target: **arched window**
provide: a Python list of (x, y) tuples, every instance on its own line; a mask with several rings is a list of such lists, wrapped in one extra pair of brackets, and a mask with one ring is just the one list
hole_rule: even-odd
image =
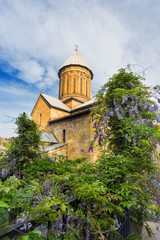
[(61, 95), (63, 95), (63, 80), (61, 78)]
[(74, 77), (74, 92), (75, 94), (75, 90), (76, 86), (75, 87), (76, 83), (76, 79)]
[(81, 81), (80, 90), (81, 95), (82, 93), (82, 79), (81, 77)]
[(62, 84), (63, 93), (64, 95), (65, 84), (65, 80), (64, 78), (62, 82), (63, 86)]
[(87, 95), (88, 89), (88, 85), (86, 80), (86, 97)]
[(69, 77), (67, 80), (67, 95), (69, 92)]
[(66, 132), (64, 128), (63, 133), (63, 143), (65, 143), (66, 139)]
[(64, 78), (62, 78), (61, 81), (61, 83), (62, 95), (64, 95), (64, 87), (65, 81), (64, 83)]
[(39, 126), (41, 126), (42, 116), (41, 112), (40, 114), (39, 122)]

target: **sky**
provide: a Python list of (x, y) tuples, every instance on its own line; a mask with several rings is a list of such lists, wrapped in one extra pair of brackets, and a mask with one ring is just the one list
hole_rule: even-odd
[(0, 0), (0, 137), (10, 137), (15, 136), (15, 119), (21, 113), (26, 112), (29, 116), (41, 91), (51, 96), (58, 98), (59, 79), (57, 74), (60, 67), (73, 53), (77, 43), (79, 52), (94, 73), (94, 77), (92, 81), (92, 97), (96, 92), (117, 70), (130, 64), (135, 72), (145, 72), (146, 79), (145, 84), (150, 87), (160, 83), (160, 0), (154, 0), (72, 0), (5, 0)]

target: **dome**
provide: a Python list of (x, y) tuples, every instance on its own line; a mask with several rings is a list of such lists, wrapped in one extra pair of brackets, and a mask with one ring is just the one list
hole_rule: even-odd
[(77, 46), (72, 56), (70, 56), (60, 68), (58, 74), (60, 77), (60, 72), (62, 68), (69, 66), (81, 66), (87, 69), (91, 72), (92, 77), (93, 79), (93, 74), (89, 67), (85, 61), (81, 56), (79, 53), (78, 48), (77, 50)]

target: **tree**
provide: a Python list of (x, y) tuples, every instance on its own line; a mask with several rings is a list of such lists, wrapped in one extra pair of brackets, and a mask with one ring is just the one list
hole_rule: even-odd
[(146, 152), (150, 155), (157, 143), (158, 135), (156, 134), (158, 126), (155, 122), (160, 122), (160, 118), (157, 114), (158, 106), (151, 99), (151, 93), (147, 87), (143, 85), (141, 81), (144, 78), (135, 75), (131, 72), (127, 72), (126, 69), (120, 69), (118, 74), (113, 75), (113, 77), (109, 79), (108, 83), (103, 86), (101, 90), (97, 93), (96, 98), (97, 102), (96, 103), (97, 107), (92, 114), (94, 117), (94, 126), (96, 135), (94, 136), (95, 141), (98, 137), (98, 144), (103, 145), (107, 142), (109, 142), (109, 149), (116, 155), (130, 149), (132, 152), (135, 145), (139, 147), (144, 146), (143, 142), (145, 139), (145, 147), (148, 146), (148, 151)]
[(9, 174), (17, 173), (16, 174), (17, 176), (22, 179), (23, 177), (23, 171), (29, 166), (36, 160), (40, 157), (39, 153), (40, 145), (40, 133), (36, 124), (34, 121), (29, 119), (25, 113), (22, 113), (16, 120), (17, 127), (17, 131), (16, 131), (18, 135), (17, 137), (12, 138), (10, 145), (6, 153), (6, 156), (2, 158), (3, 162), (3, 164), (6, 163), (6, 164), (9, 168)]
[(152, 198), (153, 194), (159, 196), (158, 192), (152, 181), (153, 176), (156, 172), (153, 156), (158, 143), (160, 139), (158, 128), (159, 128), (158, 123), (160, 122), (158, 106), (152, 99), (152, 91), (142, 83), (143, 78), (139, 75), (134, 74), (129, 67), (126, 69), (120, 69), (99, 91), (96, 96), (96, 107), (92, 114), (94, 124), (95, 132), (94, 140), (89, 150), (91, 150), (97, 141), (99, 146), (107, 147), (107, 150), (103, 150), (97, 166), (98, 166), (102, 181), (106, 183), (112, 193), (117, 194), (123, 198), (119, 203), (120, 206), (129, 208), (134, 206), (134, 211), (133, 213), (139, 223), (144, 221), (148, 214), (149, 209), (158, 211), (158, 208)]

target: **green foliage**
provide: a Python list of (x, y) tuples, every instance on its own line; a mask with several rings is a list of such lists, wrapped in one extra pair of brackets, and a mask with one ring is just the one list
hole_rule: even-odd
[(10, 143), (9, 147), (6, 153), (6, 155), (1, 158), (2, 166), (3, 168), (8, 170), (8, 175), (13, 173), (20, 177), (21, 178), (23, 178), (23, 170), (30, 166), (32, 163), (40, 157), (39, 153), (40, 141), (40, 133), (37, 126), (35, 122), (29, 119), (25, 113), (22, 113), (16, 120), (17, 128), (17, 132), (18, 136), (13, 138), (12, 139)]
[(23, 237), (19, 239), (23, 240), (37, 240), (42, 239), (41, 232), (42, 231), (36, 230), (32, 231), (30, 231), (27, 235), (21, 236)]
[(126, 239), (127, 240), (142, 240), (142, 236), (141, 236), (137, 234), (133, 233), (134, 234), (130, 234)]
[[(2, 184), (1, 188), (3, 192), (3, 196), (0, 200), (7, 203), (7, 207), (1, 208), (7, 213), (9, 204), (10, 213), (20, 217), (22, 213), (26, 215), (28, 220), (27, 221), (39, 223), (46, 225), (49, 220), (54, 224), (56, 224), (58, 220), (60, 225), (63, 215), (67, 215), (72, 220), (68, 228), (66, 239), (77, 236), (82, 236), (84, 225), (98, 238), (101, 232), (116, 230), (117, 228), (115, 222), (117, 214), (124, 216), (126, 207), (130, 208), (132, 205), (135, 209), (138, 206), (137, 219), (140, 219), (142, 213), (147, 216), (149, 210), (143, 209), (138, 210), (140, 206), (148, 204), (148, 205), (152, 202), (144, 191), (143, 187), (146, 187), (142, 176), (142, 181), (141, 186), (129, 176), (132, 182), (120, 180), (128, 177), (128, 173), (126, 169), (127, 162), (119, 156), (107, 156), (109, 157), (99, 159), (98, 163), (89, 163), (84, 159), (71, 161), (64, 158), (57, 159), (52, 167), (53, 172), (49, 174), (43, 182), (39, 179), (31, 181), (26, 187), (24, 180), (19, 180), (12, 177)], [(57, 231), (52, 229), (50, 239), (59, 239), (56, 235)], [(21, 239), (30, 239), (30, 235), (26, 235)], [(20, 212), (14, 212), (18, 210), (18, 206), (22, 207)], [(3, 227), (7, 226), (9, 223), (9, 218), (8, 220)], [(115, 166), (118, 161), (119, 165)], [(5, 222), (3, 218), (1, 222)], [(137, 178), (136, 173), (134, 178)], [(79, 220), (81, 224), (78, 224)]]
[(152, 93), (146, 86), (142, 84), (141, 80), (145, 80), (141, 76), (133, 74), (129, 68), (125, 69), (120, 69), (102, 88), (98, 93), (96, 97), (96, 107), (92, 114), (94, 124), (95, 132), (94, 140), (90, 148), (91, 151), (94, 144), (99, 144), (103, 149), (102, 154), (98, 161), (98, 165), (101, 179), (109, 188), (111, 193), (113, 192), (122, 198), (119, 205), (124, 209), (125, 208), (135, 207), (133, 213), (138, 221), (144, 222), (144, 219), (147, 218), (148, 210), (149, 208), (153, 212), (158, 212), (158, 205), (152, 200), (152, 196), (160, 197), (156, 187), (153, 183), (151, 178), (156, 172), (156, 167), (155, 167), (152, 155), (160, 139), (158, 122), (160, 122), (158, 106), (152, 99)]
[(92, 114), (94, 119), (95, 135), (95, 139), (99, 138), (98, 139), (99, 145), (103, 145), (108, 141), (108, 147), (111, 151), (113, 153), (117, 155), (120, 154), (125, 154), (125, 151), (129, 152), (132, 155), (140, 155), (144, 153), (141, 149), (145, 149), (145, 156), (149, 158), (150, 154), (154, 149), (154, 147), (151, 143), (157, 144), (157, 140), (159, 139), (159, 134), (158, 136), (157, 132), (158, 125), (154, 123), (157, 122), (157, 113), (158, 107), (151, 99), (151, 95), (147, 87), (144, 86), (141, 82), (142, 78), (133, 74), (132, 72), (129, 72), (125, 69), (120, 69), (118, 74), (113, 75), (113, 77), (109, 79), (108, 83), (104, 85), (98, 93), (96, 97), (96, 103), (97, 107)]
[(2, 231), (2, 235), (7, 232), (8, 227), (7, 226), (12, 222), (14, 218), (20, 214), (20, 209), (23, 209), (24, 211), (24, 205), (27, 201), (29, 199), (32, 197), (32, 188), (29, 187), (27, 188), (24, 187), (25, 182), (16, 178), (14, 177), (16, 176), (11, 176), (13, 177), (8, 178), (4, 183), (0, 182), (0, 236)]
[(40, 157), (42, 156), (38, 156), (38, 159), (34, 160), (31, 165), (27, 166), (23, 169), (22, 173), (23, 172), (24, 179), (26, 182), (30, 182), (32, 180), (37, 179), (41, 179), (41, 181), (46, 179), (47, 175), (48, 174), (52, 173), (54, 169), (54, 159), (46, 155), (47, 156)]

